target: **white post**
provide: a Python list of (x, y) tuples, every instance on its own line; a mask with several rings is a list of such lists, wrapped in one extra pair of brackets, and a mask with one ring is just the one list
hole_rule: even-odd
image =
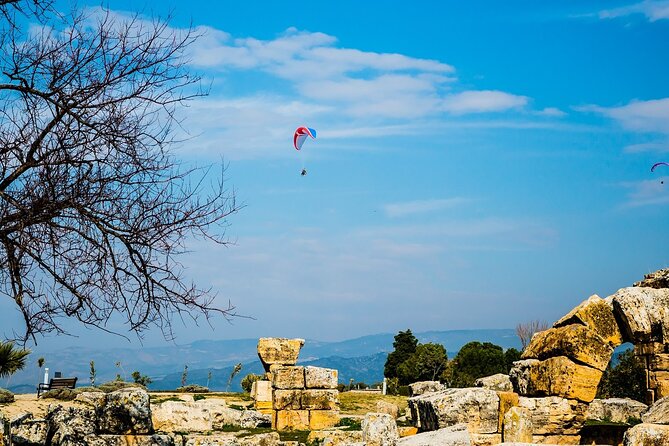
[(49, 368), (47, 367), (45, 368), (44, 379), (44, 384), (48, 384), (49, 382)]
[(387, 378), (385, 377), (384, 376), (382, 390), (382, 394), (385, 395), (387, 394)]

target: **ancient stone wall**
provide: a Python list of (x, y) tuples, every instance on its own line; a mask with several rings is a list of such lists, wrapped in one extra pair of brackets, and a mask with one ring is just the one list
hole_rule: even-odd
[(272, 427), (278, 430), (317, 430), (335, 426), (339, 422), (338, 379), (338, 370), (317, 367), (296, 365), (300, 349), (304, 343), (303, 339), (261, 338), (258, 344), (258, 354), (265, 369), (267, 380), (256, 381), (253, 393), (256, 409), (267, 413), (272, 412)]

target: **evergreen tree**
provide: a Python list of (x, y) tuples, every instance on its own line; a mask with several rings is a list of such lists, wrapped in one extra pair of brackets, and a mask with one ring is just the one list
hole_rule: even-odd
[(442, 345), (433, 343), (427, 343), (425, 344), (419, 344), (416, 348), (416, 350), (407, 360), (400, 364), (397, 370), (400, 385), (407, 385), (419, 381), (433, 381), (438, 379), (445, 368), (448, 361), (446, 349)]
[(620, 354), (618, 358), (618, 363), (613, 367), (610, 362), (603, 375), (598, 388), (597, 394), (597, 398), (630, 398), (644, 403), (646, 387), (645, 369), (631, 349)]
[(467, 344), (462, 347), (454, 359), (451, 372), (452, 374), (450, 385), (454, 387), (468, 387), (473, 386), (476, 379), (499, 373), (508, 373), (504, 351), (500, 346), (487, 342), (483, 343), (475, 341)]
[(393, 348), (394, 346), (394, 351), (388, 354), (384, 368), (384, 376), (387, 378), (393, 378), (398, 377), (398, 367), (414, 353), (418, 344), (418, 341), (409, 328), (405, 331), (401, 331), (394, 337)]

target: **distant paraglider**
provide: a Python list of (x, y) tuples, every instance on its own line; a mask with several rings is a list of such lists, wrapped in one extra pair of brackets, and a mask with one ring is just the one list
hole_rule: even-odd
[[(301, 151), (303, 145), (307, 138), (310, 137), (315, 140), (316, 136), (316, 130), (307, 127), (301, 126), (296, 129), (294, 133), (294, 146), (296, 150)], [(303, 167), (301, 171), (301, 176), (307, 176), (307, 170)]]
[[(669, 163), (665, 162), (657, 162), (659, 163), (655, 163), (651, 168), (651, 172), (654, 172), (658, 166), (664, 165), (665, 166), (669, 166)], [(661, 181), (661, 184), (664, 184), (664, 181)]]

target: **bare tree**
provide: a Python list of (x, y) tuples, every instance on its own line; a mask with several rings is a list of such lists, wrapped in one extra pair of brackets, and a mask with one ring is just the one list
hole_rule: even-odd
[[(176, 111), (188, 100), (203, 94), (198, 77), (189, 74), (183, 56), (196, 37), (191, 31), (175, 32), (162, 20), (145, 21), (136, 16), (124, 20), (105, 10), (63, 15), (41, 9), (38, 26), (26, 32), (12, 22), (1, 28), (0, 54), (0, 294), (14, 300), (23, 317), (26, 331), (14, 335), (24, 341), (49, 332), (63, 333), (63, 317), (105, 330), (113, 315), (122, 315), (129, 330), (140, 336), (149, 326), (157, 326), (171, 339), (173, 317), (234, 316), (234, 307), (217, 308), (212, 294), (185, 279), (178, 258), (188, 237), (201, 237), (223, 244), (227, 217), (238, 209), (233, 194), (223, 187), (223, 170), (186, 167), (169, 152), (175, 140)], [(20, 1), (0, 0), (0, 10), (6, 13), (8, 5), (20, 9)], [(26, 1), (27, 5), (39, 5), (39, 1)]]
[(519, 323), (516, 327), (516, 334), (520, 339), (523, 351), (526, 348), (532, 338), (533, 335), (538, 332), (547, 330), (550, 326), (547, 322), (538, 320), (535, 320), (524, 323)]

